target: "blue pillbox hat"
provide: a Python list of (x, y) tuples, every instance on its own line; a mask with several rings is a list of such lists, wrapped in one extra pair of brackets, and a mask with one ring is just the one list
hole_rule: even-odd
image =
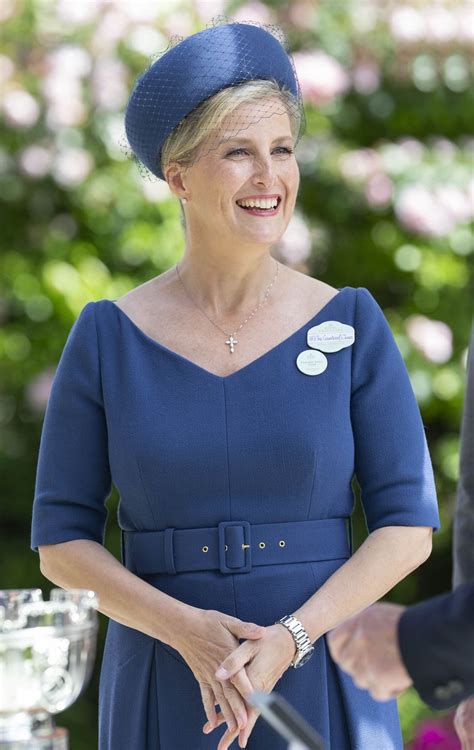
[[(251, 22), (218, 23), (186, 38), (175, 37), (179, 42), (171, 45), (137, 80), (128, 102), (125, 113), (125, 133), (134, 158), (160, 179), (165, 180), (160, 163), (162, 146), (175, 127), (198, 105), (224, 88), (259, 79), (275, 80), (280, 87), (286, 87), (293, 94), (301, 122), (300, 135), (305, 125), (304, 111), (300, 89), (293, 61), (285, 48), (286, 41), (282, 35), (280, 27), (264, 26)], [(243, 126), (248, 127), (248, 121)]]

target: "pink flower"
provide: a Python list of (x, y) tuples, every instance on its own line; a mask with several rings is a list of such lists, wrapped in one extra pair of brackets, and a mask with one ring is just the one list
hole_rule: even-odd
[(406, 136), (399, 139), (400, 146), (409, 159), (409, 163), (413, 166), (413, 164), (421, 162), (427, 151), (427, 146), (412, 136)]
[(436, 722), (433, 720), (427, 720), (420, 725), (412, 746), (412, 750), (461, 750), (461, 745), (454, 729), (442, 721)]
[(370, 177), (365, 188), (365, 195), (369, 204), (375, 208), (379, 207), (383, 207), (389, 204), (393, 194), (393, 184), (389, 177), (383, 173), (379, 173)]
[(40, 413), (45, 411), (49, 397), (55, 373), (55, 367), (49, 367), (44, 370), (32, 378), (26, 387), (25, 392), (25, 399), (31, 409)]
[(8, 56), (0, 54), (0, 81), (3, 85), (7, 81), (12, 78), (15, 71), (15, 66), (12, 60)]
[(405, 42), (416, 42), (424, 38), (425, 34), (425, 20), (422, 13), (416, 8), (400, 5), (393, 10), (389, 19), (389, 25), (392, 35), (398, 40)]
[(102, 57), (96, 61), (92, 77), (92, 91), (95, 104), (102, 109), (115, 111), (126, 103), (129, 94), (127, 82), (127, 72), (125, 66), (119, 59), (111, 57)]
[(83, 47), (77, 44), (73, 44), (63, 43), (47, 54), (46, 61), (49, 71), (54, 74), (60, 74), (65, 77), (70, 78), (86, 77), (90, 72), (92, 65), (91, 57), (88, 51)]
[(6, 21), (9, 18), (17, 11), (16, 4), (15, 0), (4, 0), (0, 5), (0, 22)]
[(48, 149), (38, 144), (33, 143), (21, 150), (18, 156), (18, 160), (21, 171), (29, 177), (33, 179), (38, 179), (43, 177), (48, 174), (51, 168), (53, 160), (51, 149)]
[(359, 92), (363, 94), (368, 94), (373, 92), (378, 89), (380, 81), (379, 68), (377, 61), (367, 59), (356, 63), (356, 64), (352, 71), (352, 79), (354, 88)]
[(425, 8), (426, 39), (431, 42), (438, 43), (444, 43), (456, 39), (457, 33), (457, 21), (452, 9), (437, 7), (433, 4), (426, 13)]
[(351, 83), (349, 75), (335, 58), (331, 57), (321, 50), (296, 52), (293, 57), (297, 74), (300, 84), (303, 97), (306, 101), (316, 106), (329, 104), (337, 96), (349, 89)]
[(395, 212), (402, 225), (415, 233), (437, 236), (448, 235), (455, 225), (451, 217), (429, 189), (422, 184), (410, 184), (401, 190), (395, 202)]
[(16, 88), (9, 91), (4, 95), (3, 104), (3, 111), (6, 122), (13, 127), (18, 128), (27, 128), (33, 126), (39, 118), (40, 112), (40, 107), (36, 99), (23, 89)]
[(458, 29), (457, 37), (459, 41), (473, 42), (474, 38), (474, 9), (471, 4), (466, 3), (465, 5), (461, 4), (458, 7), (454, 6), (449, 11), (456, 17)]
[(83, 25), (93, 23), (99, 15), (100, 9), (100, 2), (97, 0), (89, 0), (86, 2), (75, 2), (71, 3), (70, 0), (56, 0), (56, 7), (55, 9), (57, 16), (63, 23), (71, 25)]
[(373, 149), (367, 147), (344, 152), (339, 159), (339, 165), (341, 172), (346, 179), (350, 181), (366, 180), (370, 177), (379, 173), (382, 165), (382, 161), (380, 155)]
[[(272, 23), (274, 20), (274, 16), (269, 7), (258, 0), (253, 0), (242, 5), (232, 14), (232, 18), (236, 21), (245, 21), (252, 20), (252, 22), (261, 23)], [(198, 0), (198, 3), (201, 7), (201, 16), (205, 7), (205, 15), (209, 17), (210, 10), (208, 6), (209, 4), (208, 0), (204, 2)], [(216, 0), (212, 4), (213, 6)]]
[(110, 52), (114, 52), (119, 41), (127, 38), (131, 24), (129, 19), (122, 10), (122, 8), (116, 7), (104, 12), (100, 20), (97, 24), (89, 44), (89, 48), (94, 54), (103, 55)]
[(315, 13), (315, 6), (313, 0), (293, 0), (288, 7), (288, 19), (295, 28), (306, 31), (314, 23)]
[(454, 184), (441, 184), (435, 188), (435, 195), (445, 211), (455, 223), (460, 223), (467, 222), (473, 216), (474, 208), (468, 197), (467, 192)]
[(53, 174), (55, 181), (65, 187), (73, 187), (83, 182), (92, 170), (94, 165), (93, 161), (89, 153), (82, 149), (69, 147), (58, 152), (53, 167)]
[(311, 251), (312, 239), (310, 230), (302, 215), (297, 212), (295, 212), (290, 221), (286, 230), (278, 243), (278, 250), (280, 258), (292, 266), (296, 266), (308, 259)]
[(432, 320), (422, 315), (411, 315), (406, 322), (406, 328), (408, 336), (413, 345), (430, 361), (439, 364), (445, 363), (450, 359), (453, 349), (453, 339), (452, 332), (448, 325), (441, 321), (436, 320)]

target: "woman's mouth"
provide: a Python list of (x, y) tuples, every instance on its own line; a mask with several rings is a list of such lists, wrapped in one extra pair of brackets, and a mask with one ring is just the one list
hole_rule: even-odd
[(255, 207), (245, 207), (241, 206), (237, 203), (238, 207), (239, 207), (244, 211), (249, 214), (256, 216), (273, 216), (277, 214), (281, 201), (280, 196), (277, 200), (277, 204), (274, 208), (270, 208), (266, 209)]

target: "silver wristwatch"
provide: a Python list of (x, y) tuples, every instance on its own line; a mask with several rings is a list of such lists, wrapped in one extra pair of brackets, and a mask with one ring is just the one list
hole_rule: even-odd
[(308, 635), (301, 622), (292, 615), (286, 615), (278, 620), (275, 624), (279, 623), (286, 627), (291, 632), (297, 648), (297, 653), (291, 664), (294, 668), (299, 668), (309, 660), (314, 652), (314, 648)]

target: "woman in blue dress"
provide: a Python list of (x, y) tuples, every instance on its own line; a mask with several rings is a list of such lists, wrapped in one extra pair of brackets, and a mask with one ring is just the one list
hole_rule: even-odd
[[(126, 115), (127, 135), (136, 158), (167, 185), (184, 206), (186, 248), (180, 263), (116, 300), (87, 301), (70, 331), (53, 381), (40, 443), (33, 510), (31, 547), (40, 553), (41, 572), (58, 586), (91, 588), (98, 593), (100, 611), (110, 618), (101, 668), (99, 706), (99, 750), (235, 750), (283, 750), (287, 745), (246, 700), (253, 689), (280, 692), (322, 736), (326, 750), (399, 750), (403, 747), (396, 701), (377, 702), (332, 661), (324, 636), (330, 629), (377, 600), (430, 556), (432, 532), (440, 526), (432, 468), (421, 418), (405, 365), (381, 308), (367, 288), (348, 286), (338, 289), (278, 263), (269, 250), (282, 236), (293, 214), (300, 180), (294, 149), (302, 119), (300, 94), (291, 58), (271, 30), (248, 23), (217, 24), (174, 45), (150, 67), (132, 92)], [(112, 482), (119, 491), (118, 523), (122, 531), (122, 562), (105, 549), (104, 538)], [(354, 554), (351, 547), (352, 481), (355, 474), (359, 485), (369, 536)], [(230, 679), (217, 677), (216, 670), (223, 661), (234, 670)]]

